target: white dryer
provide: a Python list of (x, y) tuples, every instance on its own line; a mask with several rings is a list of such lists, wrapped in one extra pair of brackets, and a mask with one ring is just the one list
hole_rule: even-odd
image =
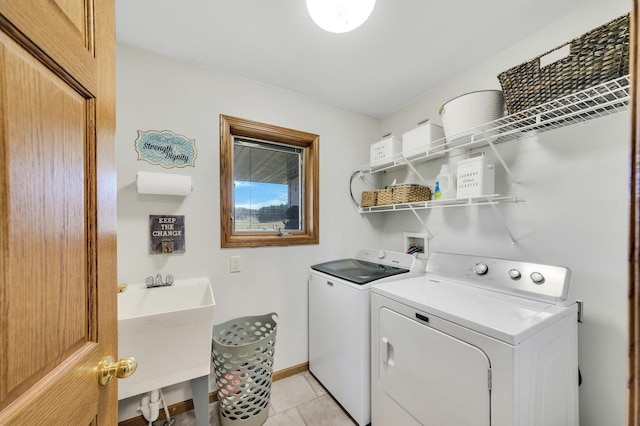
[(579, 382), (577, 337), (578, 305), (569, 294), (570, 270), (562, 267), (483, 257), (440, 253), (433, 253), (428, 260), (427, 274), (423, 277), (373, 285), (371, 297), (372, 331), (372, 426), (418, 425), (459, 426), (563, 426), (578, 425), (578, 390)]

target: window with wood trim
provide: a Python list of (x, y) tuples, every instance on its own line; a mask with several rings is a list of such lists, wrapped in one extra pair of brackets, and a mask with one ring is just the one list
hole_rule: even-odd
[(221, 243), (221, 247), (247, 247), (315, 244), (319, 243), (319, 208), (318, 199), (319, 177), (319, 135), (228, 116), (220, 114)]

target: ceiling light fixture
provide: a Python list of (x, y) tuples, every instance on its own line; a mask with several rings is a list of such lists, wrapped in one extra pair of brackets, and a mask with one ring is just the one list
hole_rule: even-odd
[(370, 15), (375, 5), (375, 0), (306, 0), (307, 8), (310, 15), (314, 22), (321, 28), (329, 32), (338, 33), (342, 33), (354, 30), (365, 22)]

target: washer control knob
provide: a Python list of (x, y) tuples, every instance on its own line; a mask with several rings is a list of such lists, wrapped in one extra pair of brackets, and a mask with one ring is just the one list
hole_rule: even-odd
[(483, 275), (487, 273), (488, 271), (488, 266), (485, 264), (481, 263), (477, 263), (474, 267), (474, 271), (476, 275)]
[(386, 252), (382, 251), (381, 250), (378, 254), (378, 258), (381, 259), (385, 258), (386, 256)]
[(537, 272), (533, 272), (530, 276), (531, 280), (536, 284), (540, 284), (544, 283), (545, 279), (543, 275), (541, 273)]
[(515, 269), (511, 269), (510, 271), (509, 269), (509, 275), (511, 279), (516, 280), (520, 279), (521, 278), (521, 274), (519, 270)]

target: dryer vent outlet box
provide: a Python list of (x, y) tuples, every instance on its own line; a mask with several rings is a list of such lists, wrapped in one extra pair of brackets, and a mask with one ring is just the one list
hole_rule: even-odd
[(406, 253), (411, 254), (420, 259), (428, 259), (428, 237), (426, 234), (422, 233), (404, 232), (404, 248)]

